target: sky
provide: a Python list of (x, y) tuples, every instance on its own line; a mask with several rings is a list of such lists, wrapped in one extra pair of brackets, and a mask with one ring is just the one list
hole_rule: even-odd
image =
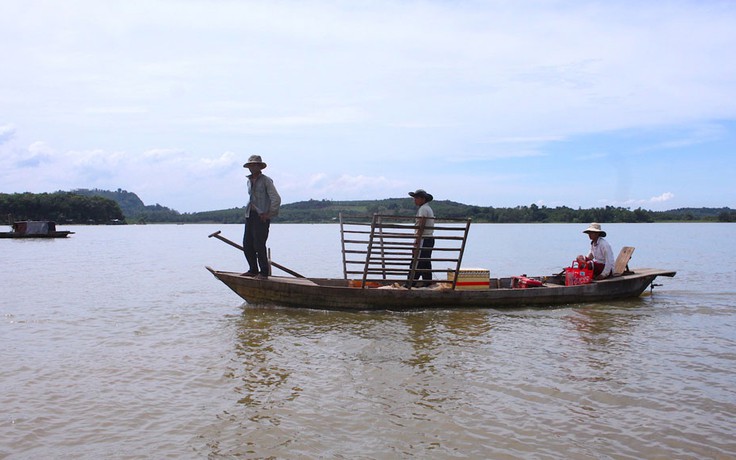
[(584, 208), (615, 206), (658, 211), (688, 207), (736, 207), (736, 1), (592, 1), (312, 0), (290, 1), (182, 0), (70, 1), (0, 0), (0, 193), (45, 192), (83, 188), (134, 191), (146, 204), (160, 204), (184, 213), (241, 207), (247, 201), (245, 160), (260, 154), (285, 204), (306, 200), (366, 200), (403, 197), (421, 187), (437, 199), (493, 207), (537, 206)]

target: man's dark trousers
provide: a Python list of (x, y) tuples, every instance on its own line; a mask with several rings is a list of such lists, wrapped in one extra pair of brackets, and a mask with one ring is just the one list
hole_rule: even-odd
[(249, 266), (249, 272), (254, 273), (259, 273), (264, 276), (270, 275), (270, 267), (267, 254), (266, 243), (268, 238), (270, 225), (270, 219), (263, 222), (256, 211), (251, 211), (246, 220), (243, 241), (244, 253)]

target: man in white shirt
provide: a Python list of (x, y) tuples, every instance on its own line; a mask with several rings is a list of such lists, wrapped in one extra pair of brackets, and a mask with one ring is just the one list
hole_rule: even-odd
[(418, 206), (416, 217), (417, 237), (420, 241), (418, 245), (420, 249), (415, 269), (414, 280), (421, 278), (424, 280), (424, 284), (427, 286), (432, 279), (432, 268), (431, 257), (435, 241), (433, 236), (434, 228), (434, 213), (428, 203), (433, 200), (433, 196), (422, 189), (419, 189), (414, 192), (409, 192), (409, 195), (414, 198), (415, 205)]
[(614, 258), (612, 249), (610, 244), (603, 238), (608, 234), (601, 229), (601, 224), (593, 222), (583, 233), (587, 233), (591, 241), (591, 248), (588, 256), (578, 256), (578, 262), (583, 263), (592, 262), (594, 269), (594, 279), (605, 279), (611, 275), (614, 267)]

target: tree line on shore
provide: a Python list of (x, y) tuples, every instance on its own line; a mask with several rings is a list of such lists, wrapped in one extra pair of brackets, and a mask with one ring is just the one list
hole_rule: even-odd
[[(470, 218), (477, 223), (585, 223), (596, 222), (619, 223), (684, 222), (694, 221), (707, 222), (736, 222), (736, 211), (729, 208), (687, 208), (668, 211), (651, 211), (640, 208), (632, 210), (626, 208), (609, 206), (587, 209), (574, 209), (564, 206), (551, 208), (534, 204), (509, 208), (482, 207), (449, 201), (435, 200), (431, 205), (436, 216), (447, 218)], [(283, 205), (275, 222), (304, 223), (326, 223), (338, 221), (340, 213), (345, 217), (377, 214), (394, 215), (414, 215), (416, 211), (413, 201), (405, 197), (379, 200), (351, 201), (311, 200)], [(202, 221), (224, 223), (242, 223), (244, 219), (244, 207), (223, 210), (189, 214), (182, 214), (182, 222), (190, 222)]]
[[(159, 204), (146, 206), (136, 194), (119, 189), (115, 191), (80, 189), (69, 192), (0, 194), (0, 215), (12, 216), (17, 220), (52, 220), (64, 224), (153, 223), (244, 223), (244, 207), (192, 213), (181, 213)], [(587, 223), (596, 221), (610, 223), (684, 222), (692, 221), (707, 222), (736, 222), (736, 210), (728, 208), (685, 208), (666, 211), (655, 211), (608, 206), (588, 209), (574, 209), (564, 206), (551, 208), (534, 204), (509, 208), (500, 208), (469, 205), (446, 200), (438, 200), (431, 202), (435, 215), (448, 218), (472, 218), (474, 222), (485, 223)], [(399, 215), (413, 215), (416, 207), (410, 198), (390, 198), (379, 200), (337, 201), (329, 200), (310, 200), (282, 205), (279, 216), (273, 222), (290, 223), (328, 223), (338, 221), (340, 214), (347, 217), (376, 214)]]
[(120, 222), (125, 221), (125, 216), (119, 206), (115, 201), (98, 196), (86, 196), (70, 192), (38, 193), (0, 194), (0, 216), (7, 216), (7, 220), (48, 220), (63, 224), (102, 224)]

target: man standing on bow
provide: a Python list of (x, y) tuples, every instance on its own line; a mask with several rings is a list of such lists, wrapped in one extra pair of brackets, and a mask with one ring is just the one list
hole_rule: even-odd
[(245, 214), (246, 219), (243, 240), (244, 253), (250, 269), (243, 275), (266, 279), (270, 274), (270, 266), (267, 252), (266, 243), (268, 238), (271, 218), (275, 217), (278, 213), (281, 201), (280, 197), (271, 178), (263, 174), (262, 170), (267, 167), (259, 155), (251, 155), (243, 167), (249, 169), (247, 188), (249, 197), (249, 201), (246, 207)]

